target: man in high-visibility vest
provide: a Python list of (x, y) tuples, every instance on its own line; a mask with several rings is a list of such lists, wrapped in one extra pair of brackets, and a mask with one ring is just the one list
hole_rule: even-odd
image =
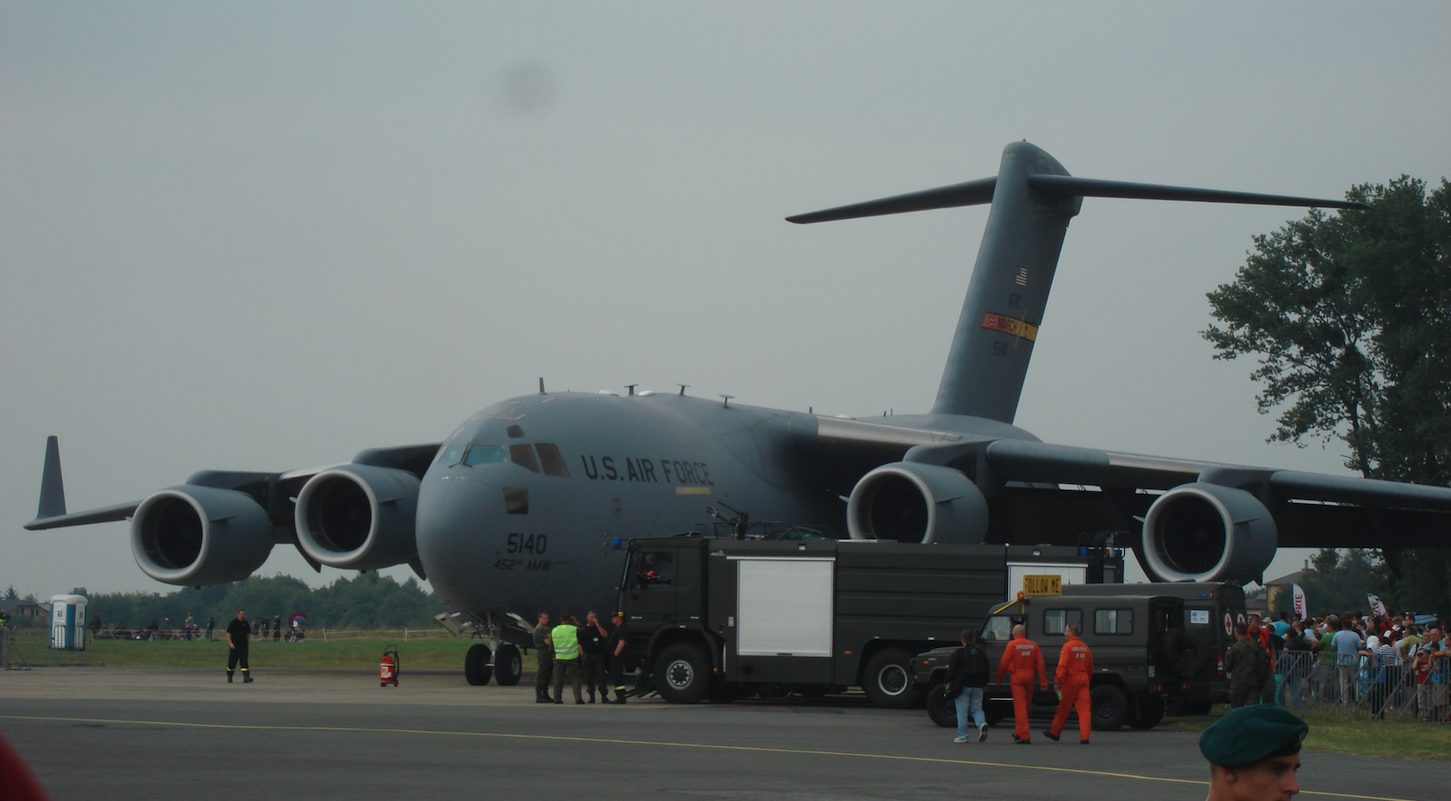
[(1028, 712), (1032, 697), (1035, 675), (1043, 691), (1047, 689), (1047, 681), (1043, 658), (1037, 645), (1026, 637), (1026, 628), (1020, 624), (1013, 627), (1013, 639), (1009, 642), (998, 667), (997, 682), (1002, 683), (1007, 675), (1011, 672), (1011, 686), (1015, 716), (1014, 740), (1016, 744), (1031, 745)]
[(1066, 641), (1060, 653), (1055, 677), (1061, 696), (1058, 708), (1050, 728), (1042, 731), (1050, 740), (1058, 741), (1067, 721), (1070, 709), (1076, 709), (1079, 725), (1081, 744), (1089, 745), (1091, 728), (1089, 683), (1094, 669), (1091, 650), (1080, 640), (1080, 624), (1069, 623), (1065, 628)]
[(561, 613), (560, 624), (552, 628), (551, 635), (554, 650), (553, 687), (554, 692), (553, 703), (563, 704), (563, 687), (567, 674), (571, 681), (575, 704), (585, 704), (581, 691), (580, 652), (577, 621), (571, 616)]

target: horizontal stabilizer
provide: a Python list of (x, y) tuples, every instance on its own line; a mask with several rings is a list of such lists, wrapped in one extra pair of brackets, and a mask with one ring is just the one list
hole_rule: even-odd
[(991, 203), (997, 178), (993, 177), (869, 201), (788, 217), (789, 222), (803, 224), (904, 213)]
[(1028, 177), (1028, 184), (1037, 191), (1062, 197), (1098, 197), (1242, 204), (1291, 206), (1367, 210), (1372, 208), (1364, 203), (1336, 200), (1159, 185), (1045, 174), (1035, 174)]

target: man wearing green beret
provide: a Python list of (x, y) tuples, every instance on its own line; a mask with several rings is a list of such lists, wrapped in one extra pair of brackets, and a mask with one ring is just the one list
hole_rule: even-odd
[(1300, 763), (1299, 752), (1308, 730), (1307, 724), (1292, 713), (1272, 705), (1257, 704), (1233, 709), (1201, 734), (1199, 744), (1202, 755), (1209, 761), (1211, 781), (1207, 801), (1287, 801), (1300, 791), (1296, 776)]

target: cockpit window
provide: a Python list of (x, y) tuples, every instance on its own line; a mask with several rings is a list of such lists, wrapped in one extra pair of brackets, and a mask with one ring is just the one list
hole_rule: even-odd
[(535, 473), (539, 473), (539, 466), (532, 447), (527, 444), (518, 444), (508, 446), (510, 460), (515, 464), (525, 468)]
[(507, 461), (506, 451), (504, 446), (488, 444), (475, 444), (470, 447), (464, 461), (465, 465), (474, 466), (493, 463), (502, 463)]
[(537, 443), (536, 447), (545, 475), (569, 478), (569, 473), (565, 461), (556, 445), (548, 443)]
[(449, 466), (457, 465), (462, 459), (465, 450), (465, 446), (459, 445), (446, 445), (441, 448), (435, 462)]

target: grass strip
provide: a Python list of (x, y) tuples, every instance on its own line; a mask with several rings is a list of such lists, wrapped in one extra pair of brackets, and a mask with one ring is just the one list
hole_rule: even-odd
[[(1298, 715), (1309, 724), (1310, 730), (1304, 744), (1305, 750), (1375, 757), (1439, 761), (1451, 761), (1451, 726), (1444, 724), (1359, 718), (1345, 719), (1311, 712)], [(1228, 712), (1228, 707), (1216, 706), (1209, 715), (1166, 719), (1164, 726), (1186, 731), (1203, 731)]]

